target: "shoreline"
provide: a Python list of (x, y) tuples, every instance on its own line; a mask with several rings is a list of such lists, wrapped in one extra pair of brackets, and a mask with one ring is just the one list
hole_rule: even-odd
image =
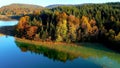
[(37, 45), (38, 44), (43, 45), (47, 44), (48, 45), (55, 45), (53, 46), (58, 45), (71, 46), (79, 46), (77, 44), (73, 43), (60, 42), (48, 41), (38, 41), (26, 39), (22, 39), (22, 38), (15, 37), (15, 39), (20, 41), (21, 42), (30, 44), (34, 44)]
[[(79, 44), (83, 42), (78, 43), (77, 42), (75, 43), (70, 43), (62, 42), (48, 41), (42, 41), (40, 40), (38, 41), (26, 39), (18, 38), (14, 36), (14, 32), (15, 26), (3, 26), (5, 27), (0, 27), (0, 34), (5, 35), (9, 35), (14, 37), (18, 39), (22, 42), (24, 43), (25, 42), (29, 42), (31, 44), (35, 44), (35, 45), (39, 44), (44, 45), (49, 44), (46, 46), (51, 45), (49, 46), (54, 45), (55, 46), (56, 45), (60, 45), (69, 46), (73, 46), (77, 47), (81, 46), (81, 44)], [(99, 43), (105, 45), (105, 47), (109, 48), (111, 50), (116, 51), (114, 52), (120, 53), (120, 51), (119, 47), (120, 47), (117, 43), (112, 43), (112, 41), (110, 45), (110, 43), (107, 44), (103, 43)], [(111, 45), (114, 45), (112, 44), (118, 45), (116, 47)], [(98, 42), (93, 42), (96, 43)], [(85, 43), (87, 43), (86, 41)], [(98, 47), (97, 45), (96, 47)]]
[[(107, 49), (106, 47), (104, 51), (104, 48), (102, 51), (101, 46), (100, 48), (99, 46), (100, 50), (96, 48), (95, 50), (95, 48), (87, 47), (79, 43), (80, 44), (72, 43), (74, 44), (67, 43), (69, 44), (65, 43), (51, 42), (43, 42), (30, 40), (18, 38), (15, 37), (15, 42), (18, 43), (20, 43), (18, 44), (22, 46), (26, 45), (31, 46), (31, 45), (36, 46), (40, 47), (38, 46), (46, 47), (50, 49), (54, 49), (55, 50), (64, 52), (69, 53), (71, 54), (69, 55), (74, 55), (80, 57), (87, 58), (91, 56), (96, 57), (103, 57), (105, 55), (109, 56), (109, 58), (116, 60), (117, 60), (119, 63), (120, 59), (117, 58), (119, 58), (119, 54), (113, 51), (105, 50)], [(117, 55), (116, 58), (114, 58), (110, 55)], [(97, 50), (97, 54), (96, 52)]]
[(0, 32), (0, 37), (5, 35), (1, 33)]
[(2, 26), (4, 27), (0, 27), (0, 34), (13, 36), (14, 35), (13, 31), (14, 33), (15, 26)]
[(15, 19), (6, 20), (4, 19), (0, 19), (0, 21), (18, 21)]
[[(42, 42), (44, 41), (38, 41), (26, 39), (19, 38), (15, 37), (15, 40), (18, 40), (20, 42), (29, 44), (38, 45), (42, 45), (48, 47), (53, 48), (53, 49), (57, 47), (74, 47), (79, 49), (80, 47), (80, 49), (84, 47), (86, 47), (100, 50), (114, 52), (115, 53), (119, 53), (120, 55), (120, 51), (119, 48), (111, 47), (107, 45), (111, 45), (113, 43), (109, 44), (97, 43), (98, 42), (92, 43), (96, 45), (93, 45), (91, 44), (86, 46), (85, 44), (84, 46), (84, 43), (88, 44), (92, 42), (87, 42), (73, 43), (59, 42), (49, 41), (51, 42), (47, 41)], [(100, 44), (100, 45), (99, 46), (99, 44)], [(59, 48), (58, 49), (59, 51)]]
[[(95, 46), (95, 48), (84, 46), (83, 44), (79, 43), (72, 43), (58, 42), (48, 42), (44, 41), (46, 42), (41, 41), (37, 41), (25, 39), (20, 38), (16, 37), (13, 38), (15, 38), (15, 42), (20, 44), (24, 46), (24, 44), (27, 44), (31, 46), (31, 45), (38, 46), (46, 47), (52, 49), (64, 52), (71, 53), (69, 54), (74, 55), (86, 58), (91, 56), (98, 57), (96, 56), (103, 57), (104, 54), (105, 55), (109, 56), (109, 58), (117, 60), (119, 57), (114, 58), (110, 55), (115, 55), (115, 54), (119, 55), (120, 54), (110, 50), (106, 50), (106, 47), (104, 51), (104, 49), (101, 49), (101, 47), (99, 47), (101, 45), (97, 46), (99, 49), (98, 50)], [(99, 53), (94, 52), (96, 51)], [(90, 45), (88, 46), (93, 46), (91, 45)], [(102, 53), (103, 55), (101, 55)]]
[(0, 20), (5, 21), (10, 21), (19, 20), (20, 18), (20, 16), (10, 16), (4, 15), (0, 15)]
[[(79, 46), (74, 43), (70, 44), (71, 43), (59, 42), (48, 42), (44, 41), (46, 42), (38, 41), (31, 40), (25, 39), (23, 39), (15, 37), (15, 42), (22, 44), (22, 45), (27, 44), (31, 46), (32, 45), (39, 46), (46, 47), (50, 49), (54, 49), (55, 50), (64, 52), (69, 53), (72, 55), (72, 54), (78, 56), (82, 55), (81, 54), (81, 50), (80, 52), (79, 50), (84, 47), (80, 46)], [(81, 56), (83, 57), (90, 56), (86, 54), (85, 56)]]

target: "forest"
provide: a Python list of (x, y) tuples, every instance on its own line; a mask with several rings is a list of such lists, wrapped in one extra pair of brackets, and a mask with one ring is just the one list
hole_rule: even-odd
[(63, 42), (71, 43), (86, 42), (94, 42), (107, 43), (111, 44), (114, 43), (114, 45), (111, 45), (109, 46), (115, 47), (119, 49), (118, 47), (120, 47), (119, 45), (115, 45), (116, 44), (120, 44), (120, 2), (114, 2), (116, 3), (111, 3), (95, 4), (91, 4), (73, 5), (59, 6), (52, 8), (47, 8), (41, 11), (40, 9), (38, 12), (38, 10), (31, 14), (23, 15), (20, 19), (18, 25), (16, 25), (15, 34), (16, 37), (23, 38), (31, 40), (42, 41), (46, 41)]
[(7, 5), (0, 8), (0, 15), (13, 16), (20, 16), (28, 14), (32, 14), (33, 12), (38, 10), (42, 10), (44, 8), (41, 6), (33, 5), (27, 4), (23, 4), (16, 3), (8, 5)]

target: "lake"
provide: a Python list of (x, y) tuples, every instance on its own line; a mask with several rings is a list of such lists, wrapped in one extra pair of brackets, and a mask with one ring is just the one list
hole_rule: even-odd
[(12, 26), (17, 24), (19, 22), (17, 21), (0, 21), (0, 27), (3, 26)]
[[(106, 48), (101, 44), (97, 43), (81, 43), (82, 47), (81, 46), (78, 48), (74, 47), (74, 46), (72, 47), (68, 50), (66, 46), (66, 51), (61, 51), (53, 49), (47, 48), (49, 47), (42, 46), (38, 46), (30, 44), (18, 42), (20, 41), (14, 38), (15, 37), (2, 35), (0, 37), (0, 68), (120, 68), (120, 54), (110, 50)], [(12, 26), (17, 24), (17, 21), (0, 21), (0, 26)], [(72, 51), (72, 53), (66, 52), (70, 50)]]

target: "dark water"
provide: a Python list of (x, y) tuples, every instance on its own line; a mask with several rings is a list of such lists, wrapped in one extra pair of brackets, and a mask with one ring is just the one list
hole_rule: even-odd
[[(32, 45), (16, 42), (15, 38), (11, 36), (0, 36), (0, 68), (120, 68), (120, 54), (115, 53), (108, 50), (101, 50), (104, 49), (102, 46), (100, 51), (96, 48), (97, 49), (88, 47), (87, 46), (82, 48), (80, 51), (81, 51), (81, 56), (76, 55), (65, 52), (59, 52), (61, 51), (51, 49), (44, 47)], [(84, 45), (98, 45), (100, 44), (85, 43), (81, 43)], [(82, 57), (87, 54), (91, 54), (88, 56)]]

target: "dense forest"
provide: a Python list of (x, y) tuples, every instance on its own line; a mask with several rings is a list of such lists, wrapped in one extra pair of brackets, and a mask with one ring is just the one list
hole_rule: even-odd
[(66, 42), (70, 43), (71, 42), (101, 42), (105, 43), (105, 42), (109, 43), (113, 43), (120, 44), (120, 3), (118, 2), (115, 3), (111, 3), (97, 4), (86, 4), (78, 5), (60, 6), (43, 10), (38, 12), (34, 12), (33, 14), (25, 15), (24, 16), (20, 18), (18, 25), (17, 24), (16, 29), (15, 36), (32, 40), (50, 41)]

